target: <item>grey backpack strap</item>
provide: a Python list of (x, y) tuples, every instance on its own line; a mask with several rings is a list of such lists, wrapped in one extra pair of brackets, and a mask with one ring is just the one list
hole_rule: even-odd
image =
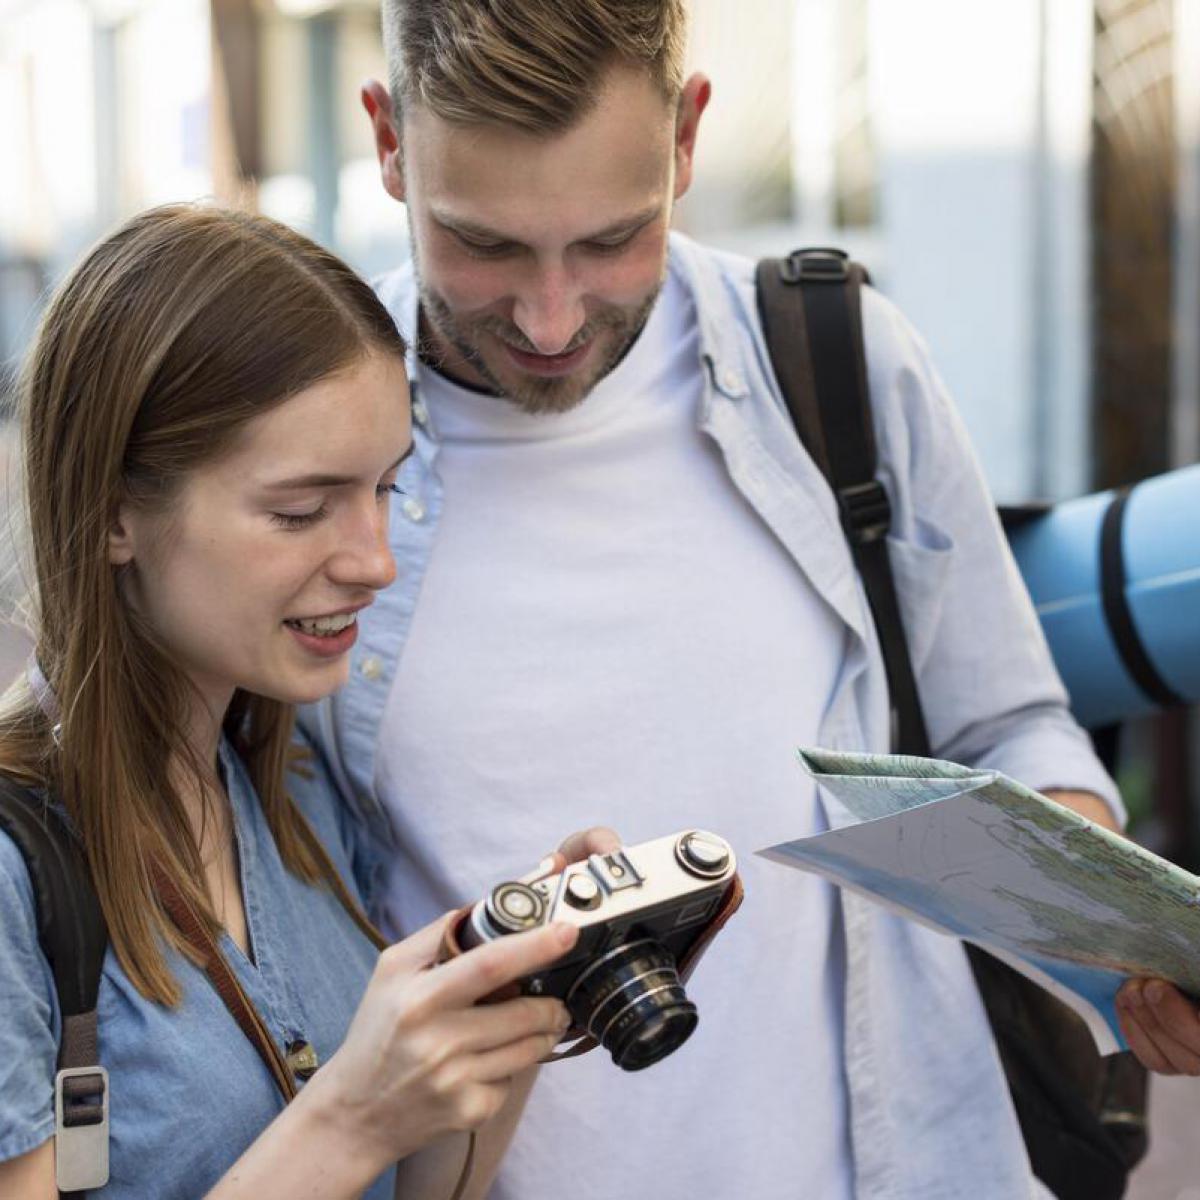
[(96, 1007), (101, 971), (108, 942), (107, 928), (81, 849), (59, 812), (41, 796), (0, 775), (0, 826), (23, 854), (33, 886), (39, 942), (52, 970), (62, 1021), (62, 1032), (55, 1084), (55, 1160), (58, 1191), (74, 1195), (104, 1186), (108, 1179), (109, 1098), (107, 1072), (98, 1064)]

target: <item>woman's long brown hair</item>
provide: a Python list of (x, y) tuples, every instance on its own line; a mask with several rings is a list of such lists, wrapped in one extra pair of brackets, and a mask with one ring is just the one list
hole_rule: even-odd
[[(25, 490), (34, 575), (37, 660), (58, 702), (60, 728), (54, 726), (23, 679), (10, 688), (0, 712), (0, 771), (47, 790), (64, 805), (82, 840), (116, 955), (142, 995), (172, 1005), (181, 990), (163, 955), (163, 940), (188, 953), (155, 897), (149, 863), (159, 862), (217, 931), (196, 841), (170, 771), (181, 760), (203, 779), (213, 768), (190, 760), (183, 733), (190, 684), (123, 596), (108, 554), (109, 533), (120, 502), (168, 508), (190, 471), (227, 451), (247, 422), (373, 350), (402, 356), (405, 348), (388, 314), (368, 286), (340, 261), (303, 237), (268, 219), (201, 206), (170, 206), (143, 213), (92, 249), (48, 304), (19, 383)], [(280, 702), (238, 691), (225, 724), (247, 766), (285, 865), (300, 878), (317, 884), (324, 874), (284, 788), (294, 711)]]

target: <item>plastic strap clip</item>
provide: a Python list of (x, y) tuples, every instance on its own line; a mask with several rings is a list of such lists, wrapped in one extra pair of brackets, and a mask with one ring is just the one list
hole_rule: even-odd
[(55, 1111), (55, 1168), (57, 1189), (61, 1192), (87, 1191), (105, 1187), (109, 1178), (109, 1091), (107, 1070), (99, 1065), (62, 1069), (56, 1074), (54, 1091)]
[(838, 491), (838, 500), (843, 526), (852, 542), (863, 545), (878, 541), (886, 535), (891, 525), (891, 506), (886, 490), (878, 480), (844, 487)]
[(843, 283), (849, 278), (849, 259), (846, 253), (836, 248), (814, 247), (794, 251), (787, 258), (780, 261), (779, 272), (782, 282), (792, 286), (806, 280), (828, 283)]

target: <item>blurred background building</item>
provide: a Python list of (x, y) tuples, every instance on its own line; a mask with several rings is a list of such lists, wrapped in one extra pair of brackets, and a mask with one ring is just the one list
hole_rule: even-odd
[[(1200, 6), (1192, 0), (811, 0), (694, 1), (692, 59), (713, 77), (715, 100), (704, 122), (696, 185), (678, 212), (680, 227), (750, 253), (782, 251), (802, 242), (836, 242), (853, 250), (923, 331), (965, 415), (999, 500), (1057, 497), (1196, 458), (1200, 451)], [(0, 0), (0, 357), (11, 362), (25, 343), (45, 289), (94, 237), (131, 212), (164, 200), (205, 196), (254, 206), (306, 230), (368, 273), (392, 263), (405, 230), (402, 212), (380, 189), (357, 84), (383, 72), (377, 0)], [(1102, 448), (1110, 431), (1121, 452)]]
[[(1059, 498), (1130, 481), (1200, 459), (1200, 0), (693, 0), (692, 60), (714, 80), (714, 99), (703, 122), (695, 185), (678, 210), (677, 225), (713, 243), (759, 256), (809, 244), (838, 244), (852, 251), (922, 331), (964, 415), (996, 497), (1006, 502)], [(47, 290), (89, 243), (124, 217), (155, 202), (204, 197), (254, 207), (303, 229), (370, 275), (393, 264), (406, 233), (403, 210), (383, 193), (357, 85), (384, 72), (376, 0), (0, 0), (0, 397), (29, 338)], [(1191, 760), (1200, 732), (1189, 714), (1168, 714), (1128, 730), (1122, 780), (1144, 841), (1194, 867), (1200, 859), (1200, 785)], [(1140, 1192), (1142, 1200), (1187, 1195), (1177, 1189)], [(1194, 1178), (1200, 1182), (1200, 1153), (1188, 1146)]]

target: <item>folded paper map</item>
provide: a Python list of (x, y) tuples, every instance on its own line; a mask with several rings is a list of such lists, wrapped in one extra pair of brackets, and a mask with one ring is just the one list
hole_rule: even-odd
[(1113, 1006), (1117, 990), (1129, 975), (1161, 977), (1200, 998), (1200, 878), (1001, 774), (932, 759), (801, 750), (800, 760), (819, 785), (847, 811), (851, 822), (821, 834), (763, 849), (759, 854), (791, 866), (813, 871), (940, 931), (976, 943), (1058, 995), (1085, 1019), (1102, 1054), (1124, 1048)]

